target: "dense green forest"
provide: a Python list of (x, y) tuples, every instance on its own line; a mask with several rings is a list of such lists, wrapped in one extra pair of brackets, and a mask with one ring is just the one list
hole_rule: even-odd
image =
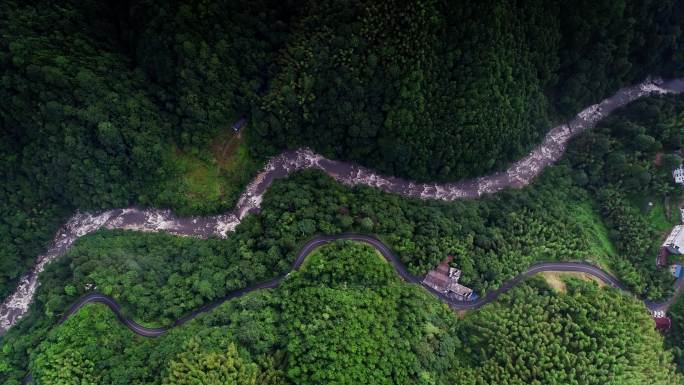
[[(684, 6), (675, 0), (567, 1), (552, 0), (475, 2), (411, 1), (186, 1), (160, 2), (155, 0), (30, 2), (0, 1), (0, 98), (0, 234), (0, 297), (4, 297), (63, 221), (75, 209), (90, 210), (134, 204), (170, 207), (184, 214), (226, 211), (264, 158), (286, 147), (309, 145), (326, 155), (359, 161), (384, 172), (420, 179), (453, 179), (486, 172), (520, 156), (545, 133), (550, 124), (614, 91), (620, 85), (640, 80), (648, 74), (680, 75), (683, 59), (681, 23)], [(249, 122), (233, 166), (215, 168), (223, 156), (207, 150), (214, 139), (229, 132), (231, 124), (242, 116)]]
[[(188, 152), (206, 157), (206, 146), (217, 133), (228, 130), (233, 121), (249, 110), (250, 100), (263, 84), (272, 52), (280, 43), (279, 7), (266, 1), (234, 2), (190, 2), (186, 4), (148, 1), (132, 2), (100, 1), (26, 2), (0, 1), (0, 99), (0, 199), (0, 297), (6, 296), (17, 278), (43, 248), (61, 222), (76, 209), (91, 210), (136, 204), (170, 206), (182, 213), (228, 210), (256, 168), (248, 161), (244, 174), (236, 178), (238, 184), (228, 195), (214, 202), (194, 203), (182, 178), (183, 166), (176, 158), (176, 146)], [(212, 28), (205, 33), (197, 32), (193, 26), (201, 23)]]
[[(650, 75), (681, 76), (684, 72), (683, 3), (675, 0), (392, 1), (76, 1), (0, 1), (0, 296), (4, 299), (65, 219), (76, 210), (93, 210), (137, 204), (172, 208), (181, 214), (225, 212), (265, 158), (285, 148), (307, 145), (327, 156), (361, 162), (385, 173), (425, 180), (451, 180), (499, 169), (526, 152), (553, 125), (623, 86)], [(483, 295), (538, 260), (589, 260), (613, 271), (637, 294), (654, 300), (670, 294), (673, 279), (653, 263), (659, 238), (673, 224), (682, 192), (672, 183), (670, 170), (680, 163), (684, 138), (684, 98), (671, 96), (637, 101), (574, 142), (559, 165), (549, 168), (534, 185), (477, 200), (448, 203), (407, 199), (363, 187), (347, 189), (318, 172), (302, 172), (275, 183), (265, 196), (261, 214), (249, 216), (227, 240), (182, 239), (166, 235), (103, 231), (81, 239), (66, 256), (48, 266), (29, 314), (0, 339), (0, 382), (17, 385), (29, 365), (39, 384), (189, 384), (230, 378), (245, 384), (328, 383), (600, 384), (682, 383), (669, 366), (670, 358), (639, 303), (623, 295), (572, 280), (566, 293), (555, 293), (537, 281), (522, 286), (492, 305), (461, 320), (419, 288), (403, 284), (371, 249), (339, 243), (318, 252), (280, 288), (235, 300), (158, 340), (141, 339), (118, 325), (103, 306), (88, 306), (59, 327), (56, 321), (77, 297), (94, 288), (118, 299), (127, 315), (147, 325), (169, 325), (174, 319), (237, 288), (285, 273), (300, 246), (314, 234), (352, 231), (375, 234), (389, 244), (413, 274), (423, 274), (450, 253), (463, 271), (462, 281)], [(683, 367), (681, 302), (672, 309), (674, 324), (671, 343), (677, 363)], [(248, 122), (241, 136), (231, 134), (231, 124), (242, 117)]]
[[(291, 274), (281, 288), (257, 292), (227, 303), (160, 338), (148, 339), (136, 336), (119, 324), (103, 305), (89, 305), (50, 332), (31, 354), (28, 363), (37, 384), (223, 384), (234, 378), (236, 384), (359, 384), (498, 384), (682, 384), (682, 377), (674, 372), (670, 352), (663, 349), (661, 340), (642, 305), (630, 296), (578, 280), (568, 280), (566, 292), (553, 291), (540, 280), (529, 281), (480, 311), (460, 318), (419, 286), (403, 283), (379, 254), (369, 246), (340, 241), (313, 252), (299, 272)], [(5, 345), (0, 361), (0, 372), (11, 385), (18, 384), (21, 376), (7, 358), (13, 354), (13, 345)]]
[[(648, 281), (659, 280), (655, 276), (664, 273), (655, 269), (654, 258), (663, 236), (680, 220), (677, 210), (682, 198), (682, 189), (673, 183), (671, 171), (682, 163), (681, 151), (684, 140), (684, 97), (664, 97), (637, 101), (613, 116), (609, 117), (593, 130), (576, 139), (568, 149), (565, 161), (573, 168), (572, 175), (574, 183), (585, 188), (595, 199), (601, 215), (610, 230), (610, 235), (621, 257), (613, 259), (612, 266), (623, 280), (636, 287), (638, 292), (650, 291)], [(649, 210), (670, 212), (667, 220), (657, 220)], [(654, 208), (649, 208), (648, 202), (654, 203)]]
[[(237, 288), (286, 273), (301, 245), (317, 233), (333, 234), (350, 231), (376, 234), (389, 244), (413, 274), (422, 275), (449, 254), (456, 255), (454, 264), (463, 270), (462, 282), (483, 294), (519, 273), (537, 260), (589, 260), (614, 272), (635, 293), (654, 300), (670, 294), (673, 280), (666, 269), (657, 269), (654, 262), (660, 234), (679, 218), (666, 219), (665, 196), (676, 202), (679, 192), (672, 184), (669, 168), (680, 161), (671, 152), (684, 130), (683, 97), (670, 96), (643, 100), (630, 105), (592, 131), (574, 141), (560, 164), (548, 168), (533, 185), (478, 199), (447, 203), (409, 199), (365, 187), (348, 189), (318, 171), (304, 171), (276, 181), (265, 194), (261, 214), (248, 216), (226, 240), (181, 238), (168, 235), (122, 231), (101, 231), (80, 239), (66, 255), (46, 267), (32, 309), (24, 320), (10, 330), (3, 342), (10, 346), (12, 367), (27, 361), (25, 355), (40, 341), (77, 297), (95, 288), (121, 301), (124, 313), (145, 325), (169, 325), (172, 320)], [(644, 199), (659, 203), (648, 213), (642, 205)], [(657, 153), (663, 153), (660, 167), (653, 162)], [(621, 161), (614, 164), (613, 155), (619, 155)], [(632, 134), (621, 134), (627, 126)], [(663, 220), (652, 220), (657, 213)]]
[(675, 361), (680, 371), (684, 371), (684, 297), (679, 297), (672, 305), (669, 310), (667, 315), (671, 318), (672, 326), (671, 324), (670, 334), (666, 340), (668, 347), (672, 349)]
[(599, 289), (593, 284), (570, 279), (567, 283), (567, 294), (550, 293), (548, 288), (524, 285), (509, 293), (500, 301), (466, 318), (461, 334), (466, 346), (473, 347), (469, 358), (476, 368), (473, 376), (466, 374), (462, 383), (485, 384), (657, 384), (682, 384), (681, 374), (673, 375), (672, 352), (662, 350), (662, 337), (654, 330), (653, 323), (643, 305), (634, 301), (630, 296), (613, 290)]
[(314, 1), (295, 19), (290, 40), (279, 60), (282, 66), (261, 102), (252, 132), (268, 145), (256, 149), (273, 151), (284, 146), (308, 145), (329, 156), (354, 160), (383, 172), (423, 180), (448, 180), (479, 175), (517, 159), (539, 141), (552, 122), (556, 122), (601, 99), (623, 85), (642, 80), (647, 74), (675, 75), (684, 72), (681, 47), (684, 41), (680, 25), (684, 10), (682, 2), (633, 0), (567, 1), (550, 0), (473, 2), (469, 1), (330, 1)]
[[(275, 182), (265, 195), (260, 215), (248, 217), (226, 241), (179, 240), (161, 235), (121, 233), (132, 241), (118, 241), (116, 233), (104, 233), (96, 238), (88, 238), (54, 266), (63, 266), (57, 282), (72, 276), (78, 279), (76, 287), (104, 284), (104, 279), (121, 276), (128, 269), (126, 260), (144, 255), (151, 265), (166, 265), (171, 272), (181, 260), (205, 259), (209, 270), (239, 262), (255, 266), (242, 273), (247, 280), (274, 276), (286, 270), (301, 245), (317, 233), (333, 234), (351, 231), (376, 234), (389, 244), (414, 274), (422, 275), (449, 254), (456, 255), (455, 264), (462, 268), (464, 282), (482, 293), (511, 278), (537, 260), (590, 260), (612, 270), (637, 293), (652, 299), (661, 298), (670, 292), (672, 280), (666, 269), (657, 269), (654, 262), (661, 236), (679, 221), (676, 205), (683, 193), (672, 182), (670, 169), (681, 161), (674, 153), (684, 135), (684, 97), (660, 97), (636, 102), (573, 142), (559, 165), (551, 167), (531, 186), (478, 199), (447, 203), (409, 199), (365, 187), (348, 189), (318, 171), (305, 171)], [(105, 266), (103, 271), (90, 261), (99, 254), (100, 250), (122, 260), (116, 267)], [(213, 290), (235, 288), (236, 284), (222, 284), (229, 272), (210, 280)], [(662, 223), (652, 220), (655, 214), (667, 217), (666, 199), (670, 201), (668, 218)], [(187, 253), (179, 244), (187, 244), (202, 252)], [(657, 206), (648, 211), (646, 201), (656, 202)], [(156, 275), (168, 278), (168, 273), (157, 270)], [(661, 154), (660, 166), (654, 163), (657, 154)], [(98, 277), (95, 281), (84, 280), (87, 275)], [(173, 262), (174, 254), (183, 256), (179, 261)], [(152, 312), (150, 320), (160, 315)], [(191, 270), (184, 269), (188, 278)]]

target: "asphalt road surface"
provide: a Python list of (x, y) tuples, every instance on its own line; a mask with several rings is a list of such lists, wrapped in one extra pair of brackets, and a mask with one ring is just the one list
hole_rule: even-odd
[[(340, 240), (349, 240), (368, 244), (377, 250), (395, 270), (400, 277), (408, 283), (420, 285), (455, 310), (474, 310), (493, 301), (500, 295), (532, 275), (543, 272), (580, 272), (596, 277), (607, 285), (617, 289), (628, 291), (618, 279), (596, 266), (583, 262), (551, 262), (535, 264), (497, 289), (489, 292), (484, 296), (472, 301), (463, 301), (451, 299), (427, 286), (423, 285), (420, 278), (409, 273), (399, 259), (388, 246), (378, 239), (369, 235), (349, 233), (331, 236), (317, 236), (306, 243), (301, 249), (291, 267), (291, 271), (299, 269), (306, 258), (316, 249), (325, 244)], [(147, 328), (122, 315), (120, 305), (111, 297), (98, 293), (91, 293), (82, 297), (73, 304), (59, 322), (62, 322), (78, 311), (82, 307), (89, 303), (101, 303), (109, 307), (114, 313), (120, 322), (136, 334), (147, 337), (156, 337), (165, 333), (170, 329), (183, 324), (227, 301), (258, 290), (277, 288), (288, 274), (232, 292), (225, 297), (196, 309), (177, 320), (170, 327), (152, 328)], [(644, 302), (646, 307), (652, 310), (661, 308), (664, 303), (656, 303)]]
[(613, 95), (594, 105), (589, 106), (568, 121), (550, 129), (543, 141), (526, 156), (511, 165), (507, 170), (472, 179), (449, 183), (419, 183), (395, 177), (381, 175), (370, 169), (347, 162), (328, 159), (305, 148), (286, 151), (270, 159), (264, 169), (249, 183), (232, 211), (223, 214), (201, 217), (177, 217), (167, 210), (128, 208), (110, 210), (94, 214), (77, 213), (58, 231), (51, 246), (43, 253), (37, 257), (34, 266), (20, 279), (14, 292), (0, 304), (0, 335), (13, 325), (26, 313), (38, 287), (38, 276), (48, 263), (64, 254), (79, 237), (101, 228), (146, 231), (162, 231), (177, 235), (201, 237), (217, 236), (224, 237), (236, 227), (246, 215), (258, 211), (264, 194), (275, 180), (298, 170), (309, 169), (320, 169), (340, 183), (350, 186), (364, 185), (408, 197), (448, 201), (475, 198), (507, 188), (517, 188), (529, 184), (548, 166), (554, 163), (562, 156), (569, 141), (617, 109), (639, 98), (654, 94), (675, 93), (684, 92), (684, 78), (667, 80), (648, 79), (638, 84), (620, 89)]

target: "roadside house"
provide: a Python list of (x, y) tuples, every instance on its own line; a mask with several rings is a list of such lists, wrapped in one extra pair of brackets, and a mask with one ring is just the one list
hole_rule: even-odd
[(461, 274), (460, 270), (449, 266), (449, 263), (453, 260), (453, 256), (449, 256), (444, 260), (434, 269), (429, 271), (422, 282), (425, 286), (429, 287), (450, 299), (461, 300), (470, 300), (476, 297), (472, 289), (458, 283)]
[(663, 248), (666, 248), (669, 253), (676, 254), (684, 254), (684, 225), (676, 225), (672, 230), (662, 245)]
[(674, 179), (677, 184), (684, 184), (684, 168), (681, 166), (676, 169), (673, 170), (673, 175)]
[(666, 332), (670, 329), (671, 325), (671, 319), (666, 315), (664, 311), (655, 311), (651, 314), (655, 323), (655, 327), (658, 331), (662, 332)]
[(656, 329), (662, 332), (665, 332), (669, 330), (671, 326), (671, 321), (669, 317), (662, 317), (660, 318), (654, 318), (655, 323), (656, 325)]

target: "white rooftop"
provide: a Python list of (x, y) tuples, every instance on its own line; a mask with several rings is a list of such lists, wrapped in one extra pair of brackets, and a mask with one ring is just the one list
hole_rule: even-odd
[(665, 241), (662, 246), (667, 248), (672, 252), (676, 252), (681, 254), (684, 253), (684, 225), (676, 225), (672, 230)]
[(674, 169), (672, 173), (674, 178), (675, 182), (679, 184), (684, 184), (684, 169), (681, 165), (679, 168)]

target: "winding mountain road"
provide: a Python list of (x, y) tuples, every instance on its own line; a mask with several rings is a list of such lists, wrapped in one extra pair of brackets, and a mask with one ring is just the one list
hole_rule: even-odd
[[(306, 243), (301, 249), (291, 267), (291, 271), (298, 270), (306, 258), (317, 248), (328, 243), (341, 240), (349, 240), (367, 244), (376, 249), (395, 270), (400, 277), (408, 283), (421, 285), (439, 299), (455, 310), (475, 310), (493, 301), (499, 296), (524, 280), (535, 274), (543, 272), (580, 272), (594, 276), (609, 286), (621, 290), (628, 291), (618, 279), (596, 266), (583, 262), (549, 262), (535, 264), (500, 287), (473, 301), (462, 301), (449, 298), (443, 294), (423, 284), (420, 278), (409, 273), (399, 259), (388, 246), (378, 239), (372, 236), (361, 234), (348, 233), (331, 236), (317, 236)], [(227, 301), (258, 290), (276, 288), (286, 279), (287, 273), (285, 275), (229, 293), (227, 296), (198, 308), (177, 320), (170, 327), (147, 328), (124, 316), (121, 312), (121, 308), (117, 301), (111, 297), (97, 293), (90, 293), (77, 300), (64, 315), (59, 322), (63, 322), (85, 305), (91, 303), (102, 303), (111, 309), (120, 322), (136, 334), (147, 337), (156, 337), (162, 335), (172, 328), (183, 324)], [(652, 310), (661, 305), (645, 302), (646, 307)]]
[(526, 156), (513, 164), (506, 170), (478, 178), (451, 183), (418, 183), (399, 178), (382, 176), (367, 168), (345, 162), (327, 159), (306, 148), (286, 151), (270, 159), (264, 169), (250, 182), (238, 201), (234, 210), (225, 214), (202, 217), (176, 217), (168, 210), (128, 208), (110, 210), (94, 214), (76, 213), (57, 233), (50, 247), (36, 258), (36, 262), (27, 274), (21, 277), (14, 292), (0, 304), (0, 335), (12, 326), (27, 312), (38, 285), (38, 277), (48, 263), (64, 254), (78, 238), (101, 228), (146, 231), (163, 231), (176, 235), (205, 238), (211, 236), (227, 237), (248, 213), (258, 211), (264, 194), (275, 179), (282, 178), (295, 171), (312, 168), (322, 170), (339, 182), (349, 186), (366, 185), (408, 197), (449, 201), (460, 199), (475, 198), (500, 191), (505, 188), (518, 188), (529, 184), (548, 166), (560, 159), (569, 141), (595, 124), (616, 109), (642, 97), (657, 94), (675, 94), (684, 92), (684, 78), (667, 80), (648, 79), (636, 85), (623, 88), (599, 103), (588, 107), (567, 122), (550, 129), (543, 141)]
[[(475, 310), (493, 301), (499, 296), (521, 282), (535, 274), (543, 272), (579, 272), (592, 275), (611, 287), (627, 291), (618, 279), (601, 269), (585, 262), (548, 262), (535, 264), (512, 279), (506, 282), (499, 288), (490, 292), (474, 301), (461, 301), (452, 299), (421, 283), (421, 279), (409, 273), (401, 262), (388, 246), (375, 237), (363, 234), (348, 233), (333, 236), (323, 235), (315, 237), (306, 243), (300, 250), (295, 260), (292, 264), (290, 272), (299, 269), (307, 257), (317, 248), (334, 241), (345, 240), (360, 242), (367, 244), (376, 249), (395, 270), (400, 277), (408, 283), (420, 285), (455, 310)], [(62, 323), (84, 306), (91, 303), (100, 303), (108, 306), (120, 322), (135, 334), (146, 337), (158, 337), (204, 313), (209, 312), (225, 302), (259, 290), (276, 288), (288, 277), (289, 271), (285, 275), (232, 292), (220, 299), (204, 305), (176, 320), (170, 327), (149, 328), (141, 325), (122, 314), (120, 305), (114, 298), (98, 293), (90, 293), (78, 299), (61, 318), (58, 323)], [(645, 306), (650, 310), (659, 309), (663, 305), (644, 301)], [(33, 377), (30, 372), (23, 380), (21, 384), (29, 384), (33, 382)], [(673, 298), (680, 293), (682, 287), (678, 285), (677, 292)], [(666, 301), (669, 307), (670, 300)]]

